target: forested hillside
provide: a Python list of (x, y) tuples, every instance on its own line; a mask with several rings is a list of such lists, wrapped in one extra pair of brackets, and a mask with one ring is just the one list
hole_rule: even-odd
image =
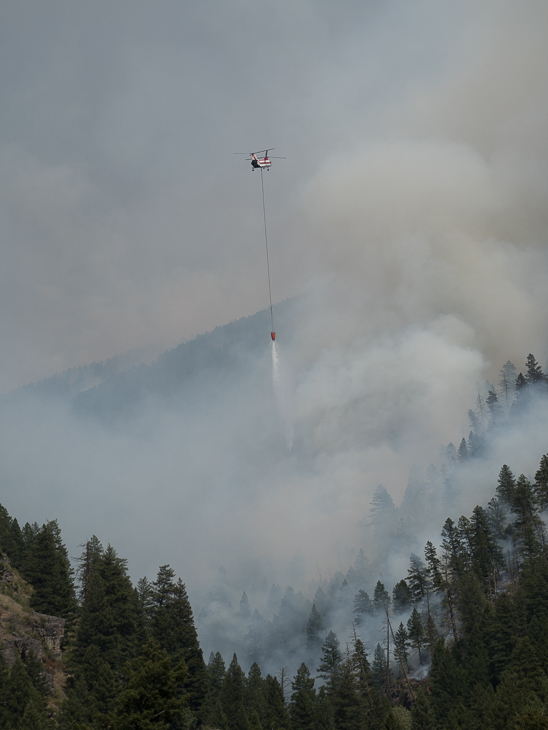
[[(243, 592), (237, 611), (231, 606), (229, 579), (222, 569), (196, 625), (185, 585), (168, 565), (161, 565), (153, 581), (143, 577), (133, 586), (125, 558), (93, 536), (82, 544), (80, 556), (71, 562), (57, 521), (20, 525), (4, 506), (0, 510), (0, 546), (12, 567), (0, 576), (3, 596), (21, 615), (64, 618), (66, 628), (62, 654), (54, 653), (39, 633), (34, 636), (36, 651), (8, 649), (5, 637), (0, 669), (0, 726), (13, 729), (188, 728), (201, 726), (221, 729), (356, 730), (371, 728), (471, 729), (548, 728), (548, 552), (544, 516), (548, 503), (548, 454), (540, 455), (534, 475), (514, 475), (511, 464), (501, 464), (488, 500), (456, 519), (449, 516), (439, 524), (437, 541), (426, 540), (421, 554), (410, 554), (407, 567), (392, 585), (383, 580), (381, 554), (389, 576), (391, 555), (400, 552), (407, 532), (420, 525), (420, 514), (432, 499), (451, 514), (456, 492), (472, 461), (483, 462), (498, 429), (519, 427), (531, 404), (546, 400), (548, 380), (531, 354), (522, 375), (509, 362), (502, 368), (499, 386), (488, 384), (470, 413), (470, 437), (445, 448), (441, 469), (431, 468), (424, 477), (412, 470), (406, 495), (398, 509), (382, 484), (376, 490), (362, 529), (373, 530), (381, 548), (374, 557), (361, 549), (352, 566), (301, 591), (266, 583), (261, 589), (268, 594), (267, 615), (262, 615)], [(198, 637), (203, 627), (220, 642), (205, 662)], [(52, 674), (65, 678), (52, 686), (44, 677)], [(17, 636), (24, 635), (24, 618), (19, 619)], [(241, 646), (237, 655), (229, 646)]]

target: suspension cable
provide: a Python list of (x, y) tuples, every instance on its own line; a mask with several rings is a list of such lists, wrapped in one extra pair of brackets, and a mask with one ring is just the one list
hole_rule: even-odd
[(269, 298), (270, 303), (271, 323), (271, 331), (274, 332), (273, 317), (272, 297), (271, 290), (271, 284), (269, 262), (268, 243), (267, 232), (266, 213), (265, 204), (264, 187), (263, 174), (263, 170), (261, 167), (261, 179), (262, 195), (263, 213), (264, 225), (265, 247), (266, 251), (267, 271), (268, 276)]

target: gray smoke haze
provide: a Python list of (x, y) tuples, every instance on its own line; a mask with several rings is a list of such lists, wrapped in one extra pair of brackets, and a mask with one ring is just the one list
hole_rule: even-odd
[[(38, 4), (24, 1), (3, 6), (1, 13), (0, 236), (2, 241), (0, 389), (4, 391), (61, 370), (151, 343), (165, 348), (267, 305), (259, 177), (234, 152), (272, 143), (283, 159), (265, 177), (275, 300), (304, 292), (288, 333), (279, 331), (280, 378), (274, 390), (268, 343), (260, 356), (242, 347), (230, 385), (196, 381), (192, 402), (168, 407), (150, 394), (137, 415), (122, 426), (76, 416), (68, 403), (28, 402), (2, 414), (2, 503), (22, 522), (58, 518), (70, 551), (94, 534), (130, 559), (131, 575), (154, 577), (158, 565), (169, 562), (187, 583), (197, 612), (222, 565), (230, 577), (235, 607), (243, 589), (263, 613), (261, 580), (305, 588), (312, 579), (349, 568), (361, 546), (375, 559), (375, 543), (359, 526), (380, 481), (400, 503), (411, 467), (440, 466), (439, 447), (468, 436), (467, 409), (474, 406), (478, 382), (498, 380), (497, 371), (510, 358), (520, 370), (529, 351), (544, 365), (548, 352), (547, 156), (548, 8), (541, 2), (340, 2), (204, 2), (199, 4), (120, 2)], [(531, 475), (546, 449), (546, 417), (542, 406), (531, 428), (501, 435), (487, 460), (464, 479), (456, 516), (491, 496), (501, 463)], [(446, 513), (435, 499), (431, 516), (387, 562), (387, 587), (404, 576), (410, 552), (437, 538)]]

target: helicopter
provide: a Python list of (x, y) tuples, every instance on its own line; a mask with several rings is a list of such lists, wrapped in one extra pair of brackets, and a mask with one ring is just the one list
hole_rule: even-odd
[[(271, 158), (268, 157), (268, 152), (275, 148), (268, 148), (268, 149), (247, 153), (233, 153), (236, 154), (247, 154), (251, 155), (246, 160), (251, 161), (252, 171), (256, 169), (264, 169), (269, 170), (272, 164), (270, 159), (287, 159), (284, 157), (277, 157), (275, 156)], [(257, 155), (262, 155), (263, 152), (265, 157), (257, 157)]]

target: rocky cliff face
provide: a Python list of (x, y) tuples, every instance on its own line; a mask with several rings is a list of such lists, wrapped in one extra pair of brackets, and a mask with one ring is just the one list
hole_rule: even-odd
[(25, 609), (24, 602), (20, 603), (18, 599), (22, 598), (21, 582), (11, 568), (8, 558), (4, 555), (0, 560), (0, 650), (10, 667), (19, 656), (24, 662), (26, 654), (31, 651), (44, 663), (44, 672), (51, 690), (55, 692), (54, 667), (61, 660), (63, 639), (65, 630), (65, 620), (58, 617), (41, 614)]

